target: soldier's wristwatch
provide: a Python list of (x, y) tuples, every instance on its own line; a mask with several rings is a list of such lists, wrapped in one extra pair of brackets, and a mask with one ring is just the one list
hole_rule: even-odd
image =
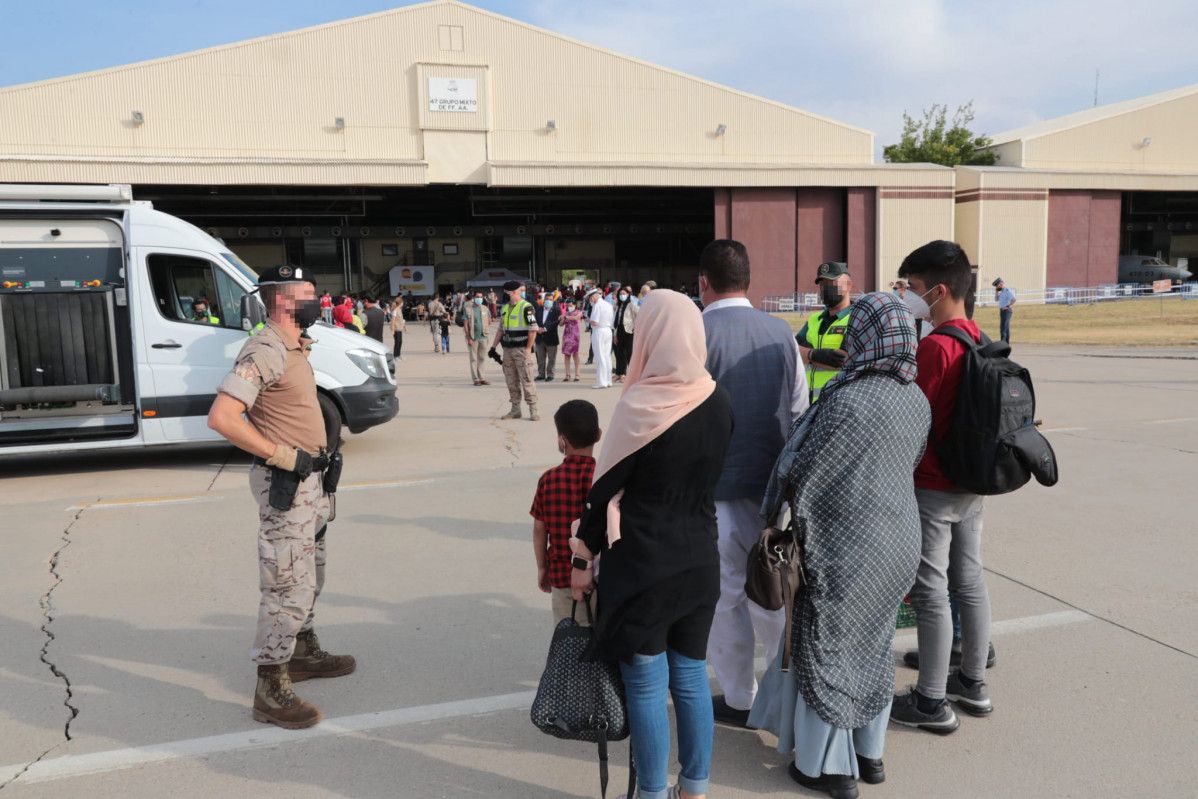
[(591, 568), (592, 561), (585, 559), (580, 556), (575, 554), (572, 558), (571, 562), (574, 569), (585, 570)]

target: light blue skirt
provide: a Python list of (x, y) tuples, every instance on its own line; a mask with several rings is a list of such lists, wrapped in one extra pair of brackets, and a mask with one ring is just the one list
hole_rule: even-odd
[(839, 728), (829, 724), (807, 705), (799, 691), (797, 672), (782, 673), (780, 666), (783, 648), (791, 643), (784, 640), (774, 661), (763, 676), (747, 722), (747, 727), (768, 731), (778, 737), (778, 752), (787, 754), (793, 751), (796, 767), (806, 775), (815, 778), (823, 774), (850, 775), (856, 779), (860, 776), (856, 758), (882, 759), (885, 735), (890, 713), (890, 704), (867, 725), (853, 730)]

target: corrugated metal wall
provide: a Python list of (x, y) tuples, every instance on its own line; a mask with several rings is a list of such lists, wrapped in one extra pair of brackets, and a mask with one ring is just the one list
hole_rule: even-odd
[[(542, 31), (521, 23), (458, 4), (432, 3), (150, 62), (0, 90), (0, 154), (78, 156), (105, 159), (94, 166), (71, 164), (74, 180), (125, 180), (142, 183), (240, 183), (259, 182), (412, 183), (424, 176), (402, 166), (422, 159), (421, 128), (488, 131), (489, 160), (539, 163), (810, 164), (871, 165), (873, 134)], [(474, 113), (429, 112), (426, 79), (432, 76), (476, 79), (480, 111)], [(330, 179), (319, 171), (300, 174), (282, 163), (277, 173), (226, 159), (374, 160), (390, 164), (372, 178), (356, 166), (354, 175)], [(62, 165), (0, 161), (0, 180), (64, 180)], [(131, 164), (146, 158), (196, 159), (216, 158), (194, 173), (177, 163)], [(603, 185), (594, 178), (565, 176), (565, 184)], [(671, 179), (671, 185), (708, 185), (689, 181)]]

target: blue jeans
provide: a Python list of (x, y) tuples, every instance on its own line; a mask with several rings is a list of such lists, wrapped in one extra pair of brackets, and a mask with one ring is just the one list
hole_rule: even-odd
[(1010, 343), (1010, 322), (1012, 314), (1012, 309), (1008, 308), (1000, 309), (1000, 338), (1002, 342)]
[(673, 698), (679, 738), (679, 759), (681, 767), (678, 783), (687, 794), (707, 794), (713, 743), (713, 710), (705, 660), (694, 660), (668, 649), (657, 655), (635, 655), (632, 664), (620, 663), (626, 694), (634, 759), (638, 777), (640, 799), (665, 799), (668, 788), (668, 763), (671, 743), (667, 701), (669, 695)]

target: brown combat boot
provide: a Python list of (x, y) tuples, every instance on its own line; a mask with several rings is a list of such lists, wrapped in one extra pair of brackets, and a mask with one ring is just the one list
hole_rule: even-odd
[(537, 407), (534, 403), (529, 405), (530, 417), (530, 421), (536, 422), (541, 420)]
[(271, 665), (259, 665), (258, 670), (257, 685), (253, 702), (253, 718), (259, 722), (275, 724), (286, 729), (298, 729), (310, 727), (320, 722), (322, 718), (321, 711), (313, 705), (301, 699), (292, 691), (287, 663)]
[(326, 678), (342, 676), (353, 672), (356, 667), (356, 659), (348, 655), (332, 655), (322, 649), (314, 630), (297, 633), (295, 650), (289, 665), (289, 675), (292, 683), (314, 678)]
[(503, 420), (519, 419), (522, 415), (519, 405), (513, 405), (510, 411), (500, 418)]

